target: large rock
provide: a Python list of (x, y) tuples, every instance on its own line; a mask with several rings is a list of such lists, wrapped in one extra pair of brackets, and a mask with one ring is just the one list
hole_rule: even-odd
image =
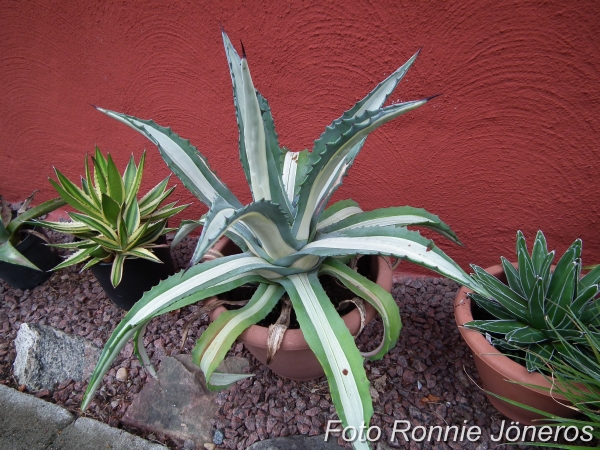
[(14, 364), (14, 373), (20, 383), (33, 390), (44, 389), (52, 389), (56, 384), (68, 379), (83, 381), (89, 377), (100, 355), (100, 349), (92, 344), (91, 342), (79, 337), (71, 336), (47, 326), (23, 323), (20, 327), (15, 340), (15, 345), (17, 354)]
[[(205, 443), (211, 443), (213, 438), (210, 421), (214, 416), (218, 408), (215, 399), (217, 393), (208, 391), (203, 373), (191, 360), (191, 355), (178, 355), (174, 357), (165, 357), (162, 361), (157, 375), (158, 379), (150, 379), (128, 409), (121, 422), (125, 425), (163, 434), (177, 440), (186, 441), (193, 441), (196, 449), (201, 449)], [(217, 370), (229, 373), (242, 373), (249, 365), (247, 359), (236, 357), (228, 357)]]

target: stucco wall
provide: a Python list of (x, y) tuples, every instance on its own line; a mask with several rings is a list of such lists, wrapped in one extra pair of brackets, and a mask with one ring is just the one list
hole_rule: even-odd
[[(0, 136), (0, 194), (15, 201), (40, 188), (39, 201), (55, 196), (47, 179), (54, 165), (72, 179), (82, 174), (84, 155), (96, 145), (111, 153), (122, 169), (132, 151), (138, 159), (143, 148), (149, 151), (144, 187), (149, 188), (169, 173), (150, 141), (88, 106), (94, 104), (144, 118), (152, 118), (190, 140), (207, 156), (212, 166), (238, 196), (248, 202), (249, 194), (237, 154), (237, 133), (228, 71), (218, 27), (222, 22), (234, 43), (244, 42), (256, 87), (270, 100), (281, 144), (296, 150), (310, 147), (325, 127), (422, 46), (423, 51), (392, 100), (408, 100), (440, 93), (444, 94), (424, 107), (385, 126), (371, 136), (335, 199), (353, 197), (366, 209), (407, 204), (425, 208), (445, 220), (466, 244), (462, 249), (436, 238), (436, 242), (465, 268), (471, 262), (485, 266), (497, 263), (500, 254), (512, 257), (516, 230), (521, 228), (531, 240), (536, 229), (543, 229), (551, 245), (561, 251), (577, 237), (584, 239), (584, 262), (600, 262), (598, 166), (600, 74), (600, 3), (593, 0), (575, 2), (471, 0), (457, 2), (319, 1), (290, 0), (265, 6), (262, 1), (47, 1), (33, 2), (0, 0)], [(180, 184), (173, 196), (194, 204), (184, 215), (194, 219), (205, 211)]]

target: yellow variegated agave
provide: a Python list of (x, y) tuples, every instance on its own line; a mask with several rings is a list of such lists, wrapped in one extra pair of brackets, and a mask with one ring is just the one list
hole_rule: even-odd
[[(246, 328), (264, 318), (287, 291), (306, 340), (322, 365), (327, 376), (334, 404), (343, 423), (357, 428), (370, 422), (373, 411), (362, 355), (320, 284), (317, 275), (330, 274), (377, 309), (385, 329), (380, 347), (367, 356), (371, 359), (381, 359), (396, 344), (401, 326), (398, 307), (390, 294), (341, 262), (340, 258), (362, 254), (388, 255), (414, 262), (464, 284), (474, 285), (467, 274), (429, 240), (405, 228), (409, 225), (426, 226), (458, 243), (456, 236), (439, 218), (423, 210), (406, 206), (364, 212), (351, 200), (342, 201), (324, 209), (354, 160), (369, 133), (383, 124), (426, 103), (428, 99), (382, 107), (415, 59), (416, 55), (381, 83), (367, 96), (330, 125), (316, 142), (312, 152), (291, 153), (280, 147), (267, 101), (253, 86), (245, 55), (241, 59), (224, 32), (223, 38), (231, 76), (239, 133), (240, 158), (255, 201), (245, 207), (216, 175), (193, 146), (173, 132), (150, 121), (103, 109), (99, 110), (140, 132), (156, 144), (163, 158), (188, 189), (211, 208), (203, 221), (184, 223), (174, 242), (202, 223), (203, 229), (187, 272), (174, 275), (145, 294), (118, 325), (104, 348), (83, 400), (82, 409), (87, 407), (104, 374), (127, 340), (133, 337), (137, 354), (144, 365), (149, 363), (143, 344), (143, 329), (152, 318), (248, 283), (255, 283), (258, 289), (245, 307), (222, 315), (202, 334), (193, 352), (193, 358), (203, 371), (210, 389), (222, 388), (246, 376), (219, 373), (215, 370), (239, 334)], [(244, 252), (197, 265), (203, 256), (223, 235), (228, 235)], [(368, 447), (368, 443), (356, 440), (355, 448)]]
[(76, 250), (71, 256), (52, 270), (58, 270), (87, 260), (82, 270), (90, 267), (102, 261), (112, 262), (111, 283), (115, 287), (120, 283), (123, 271), (123, 264), (126, 258), (142, 258), (158, 263), (163, 263), (151, 250), (159, 237), (173, 230), (166, 227), (168, 219), (189, 205), (176, 206), (177, 201), (159, 208), (161, 204), (173, 191), (174, 187), (167, 189), (168, 178), (163, 180), (138, 201), (137, 197), (141, 183), (145, 157), (144, 151), (137, 167), (132, 155), (122, 178), (110, 155), (106, 159), (97, 147), (95, 155), (92, 159), (94, 169), (92, 178), (87, 155), (85, 161), (86, 178), (82, 178), (82, 188), (78, 187), (55, 168), (58, 183), (50, 179), (51, 183), (65, 202), (80, 211), (68, 213), (73, 222), (59, 222), (37, 221), (43, 226), (57, 231), (74, 235), (78, 239), (70, 243), (52, 245), (58, 247)]

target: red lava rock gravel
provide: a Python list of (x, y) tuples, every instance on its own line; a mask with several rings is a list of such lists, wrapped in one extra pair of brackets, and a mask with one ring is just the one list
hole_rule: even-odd
[[(503, 417), (490, 405), (485, 396), (475, 385), (479, 380), (468, 348), (461, 339), (453, 318), (453, 299), (459, 286), (450, 280), (435, 278), (410, 278), (394, 285), (393, 294), (400, 307), (403, 327), (398, 345), (380, 361), (365, 361), (365, 368), (372, 385), (374, 414), (371, 424), (382, 429), (380, 448), (489, 449), (497, 446), (489, 437), (497, 434)], [(224, 433), (223, 448), (243, 449), (257, 441), (275, 437), (300, 434), (312, 436), (324, 434), (327, 420), (337, 419), (325, 378), (309, 382), (296, 382), (280, 378), (258, 362), (239, 344), (235, 344), (230, 354), (247, 358), (254, 377), (240, 382), (219, 393), (216, 400), (220, 407), (211, 425)], [(56, 272), (45, 284), (28, 291), (15, 290), (0, 280), (0, 383), (19, 388), (11, 370), (16, 355), (13, 342), (20, 324), (26, 322), (47, 325), (91, 340), (101, 348), (124, 314), (109, 301), (89, 270), (80, 274), (75, 267)], [(123, 350), (106, 376), (93, 402), (85, 415), (117, 427), (122, 416), (146, 381), (147, 375), (133, 354), (133, 347), (130, 342)], [(478, 425), (483, 434), (477, 442), (389, 442), (394, 420), (408, 420), (414, 425)], [(145, 343), (153, 363), (158, 365), (163, 357), (178, 354), (184, 326), (198, 306), (191, 306), (158, 318), (150, 323), (145, 334)], [(79, 405), (87, 383), (67, 380), (52, 389), (31, 393), (80, 415)], [(367, 326), (358, 339), (361, 349), (370, 350), (376, 346), (382, 331), (381, 322), (376, 320)], [(205, 315), (192, 324), (182, 353), (189, 353), (199, 335), (209, 323)], [(193, 252), (193, 242), (187, 238), (173, 252), (177, 267), (184, 267)], [(164, 436), (127, 430), (175, 449), (183, 448), (183, 442), (175, 442)], [(116, 374), (120, 368), (126, 368), (129, 376), (125, 382), (117, 381)], [(346, 444), (339, 438), (340, 445)]]

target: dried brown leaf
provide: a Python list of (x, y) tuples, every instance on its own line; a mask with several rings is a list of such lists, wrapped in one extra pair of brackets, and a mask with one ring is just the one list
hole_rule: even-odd
[(284, 335), (289, 326), (292, 306), (290, 300), (286, 298), (283, 301), (282, 309), (280, 315), (275, 324), (269, 326), (267, 344), (267, 357), (266, 364), (269, 365), (273, 360), (281, 344)]

